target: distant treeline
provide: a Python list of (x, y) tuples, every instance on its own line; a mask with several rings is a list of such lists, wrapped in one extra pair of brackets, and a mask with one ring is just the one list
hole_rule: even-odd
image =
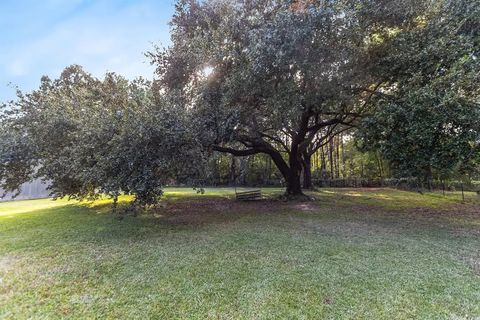
[[(391, 187), (409, 190), (427, 189), (446, 190), (461, 190), (462, 186), (466, 190), (476, 191), (480, 189), (480, 177), (470, 177), (464, 176), (444, 178), (440, 177), (433, 177), (427, 180), (417, 177), (394, 177), (390, 165), (379, 152), (361, 152), (356, 148), (354, 139), (347, 135), (339, 135), (317, 151), (312, 157), (311, 170), (311, 178), (314, 187)], [(244, 157), (234, 157), (223, 154), (218, 154), (210, 159), (209, 168), (210, 173), (207, 179), (201, 184), (216, 186), (284, 186), (283, 178), (274, 165), (270, 157), (261, 154)]]

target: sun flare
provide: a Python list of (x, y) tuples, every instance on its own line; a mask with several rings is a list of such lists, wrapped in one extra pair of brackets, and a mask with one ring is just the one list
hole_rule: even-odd
[(203, 68), (202, 73), (202, 74), (204, 77), (208, 77), (213, 74), (214, 70), (214, 68), (210, 66), (207, 66)]

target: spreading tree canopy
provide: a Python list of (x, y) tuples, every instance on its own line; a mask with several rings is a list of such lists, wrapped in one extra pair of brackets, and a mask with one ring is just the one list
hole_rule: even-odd
[(375, 98), (376, 109), (372, 116), (365, 119), (358, 136), (365, 149), (379, 149), (390, 162), (396, 175), (403, 177), (416, 177), (425, 182), (432, 178), (448, 178), (456, 174), (472, 173), (478, 167), (480, 156), (480, 1), (461, 0), (440, 2), (434, 16), (422, 22), (422, 27), (410, 30), (399, 35), (391, 42), (384, 45), (383, 55), (379, 57), (378, 72), (390, 79), (391, 84), (388, 90)]
[(44, 76), (39, 89), (28, 94), (18, 93), (18, 99), (4, 106), (0, 121), (0, 176), (3, 189), (7, 191), (18, 190), (22, 183), (38, 177), (47, 181), (54, 197), (91, 198), (104, 194), (115, 197), (122, 193), (133, 194), (139, 204), (151, 204), (156, 202), (162, 193), (162, 187), (172, 178), (193, 179), (201, 174), (203, 152), (200, 144), (191, 133), (189, 122), (185, 120), (185, 110), (178, 106), (172, 108), (171, 103), (155, 89), (154, 84), (141, 79), (130, 82), (118, 75), (109, 72), (101, 81), (76, 66), (65, 68), (59, 79), (53, 81)]
[(286, 181), (288, 194), (301, 194), (300, 180), (303, 164), (308, 163), (310, 156), (334, 135), (356, 125), (356, 121), (371, 110), (370, 98), (392, 83), (383, 75), (375, 72), (378, 55), (386, 48), (385, 43), (393, 41), (404, 32), (421, 27), (428, 7), (425, 1), (408, 1), (401, 4), (397, 1), (324, 1), (260, 0), (256, 1), (180, 0), (176, 6), (176, 12), (172, 21), (172, 44), (170, 48), (158, 50), (150, 54), (157, 67), (157, 74), (163, 87), (181, 98), (190, 109), (192, 120), (198, 124), (196, 128), (204, 144), (213, 150), (241, 156), (263, 153), (270, 156)]

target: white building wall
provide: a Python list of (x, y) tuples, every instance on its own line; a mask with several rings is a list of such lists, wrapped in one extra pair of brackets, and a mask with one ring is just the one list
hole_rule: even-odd
[[(21, 189), (21, 193), (14, 199), (12, 199), (13, 194), (7, 194), (7, 196), (3, 198), (0, 198), (0, 201), (21, 200), (32, 199), (45, 198), (49, 198), (49, 192), (47, 189), (47, 185), (40, 180), (35, 180), (28, 183), (23, 184)], [(0, 188), (0, 197), (5, 192)]]

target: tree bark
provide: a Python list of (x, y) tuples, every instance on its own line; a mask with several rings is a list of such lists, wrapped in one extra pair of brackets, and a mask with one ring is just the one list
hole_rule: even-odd
[(335, 178), (334, 173), (334, 165), (333, 148), (333, 139), (332, 139), (329, 144), (328, 147), (329, 158), (330, 166), (330, 179), (334, 179)]
[(303, 195), (301, 184), (302, 163), (298, 152), (296, 152), (289, 155), (289, 174), (286, 179), (287, 185), (286, 191), (287, 195)]
[(300, 174), (298, 172), (294, 172), (292, 171), (290, 176), (287, 181), (287, 183), (286, 194), (289, 195), (293, 196), (298, 195), (303, 195), (300, 178)]
[(307, 153), (304, 153), (302, 158), (303, 162), (303, 188), (306, 189), (313, 189), (312, 175), (311, 170), (311, 158), (312, 156)]
[(236, 160), (234, 156), (232, 154), (231, 158), (230, 175), (230, 185), (236, 185), (236, 179), (237, 175), (236, 171)]
[(340, 146), (339, 140), (340, 142), (338, 135), (337, 137), (333, 139), (336, 140), (335, 145), (335, 161), (336, 165), (335, 167), (336, 173), (336, 177), (339, 178), (340, 178), (340, 155), (339, 144)]

